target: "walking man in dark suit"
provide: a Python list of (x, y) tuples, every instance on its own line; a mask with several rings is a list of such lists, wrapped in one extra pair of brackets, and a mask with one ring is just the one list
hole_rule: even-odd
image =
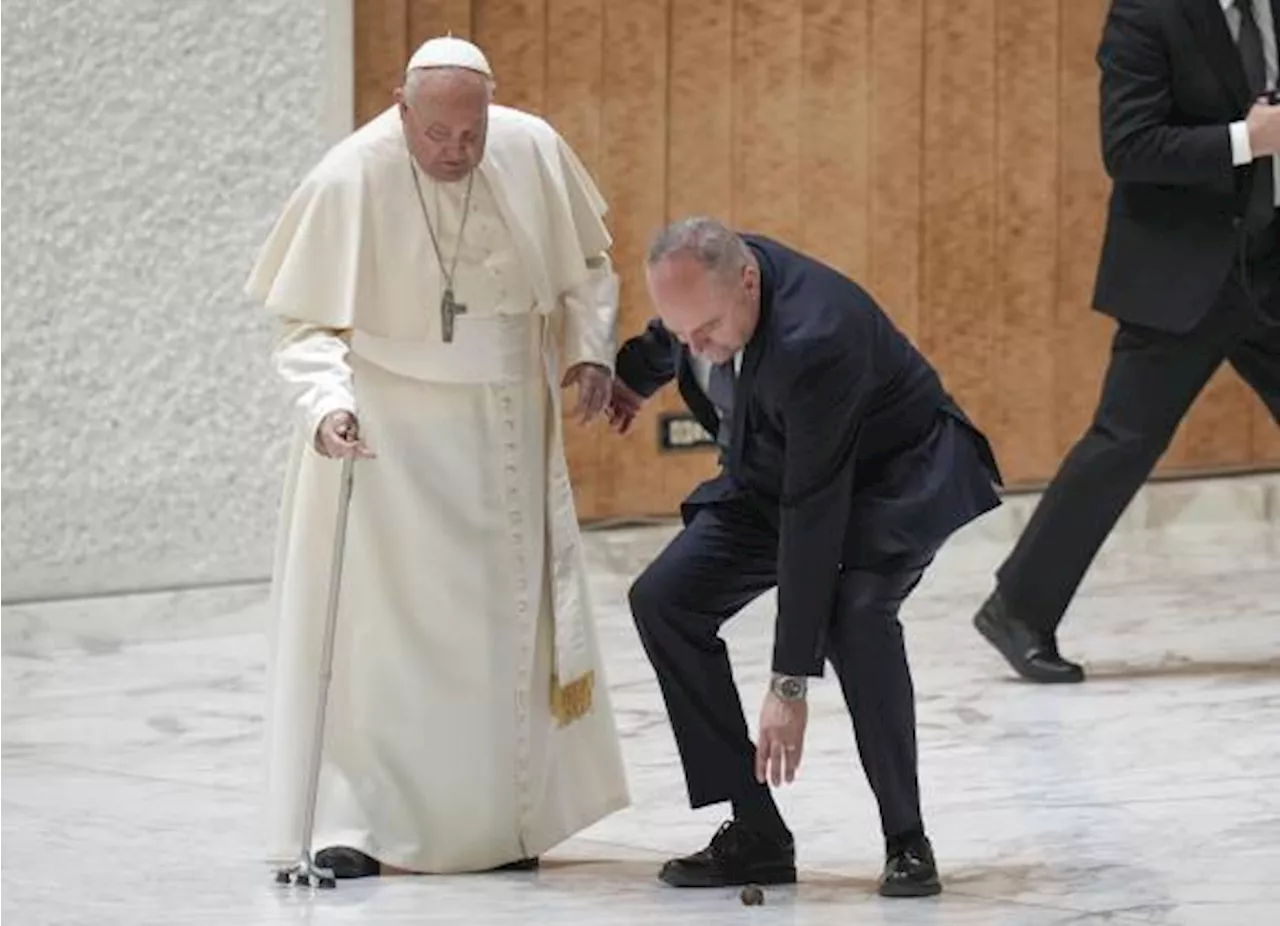
[(1112, 527), (1166, 449), (1189, 406), (1225, 359), (1253, 387), (1280, 426), (1280, 232), (1275, 221), (1277, 153), (1280, 149), (1280, 108), (1260, 98), (1277, 85), (1276, 30), (1270, 0), (1115, 0), (1107, 19), (1097, 57), (1101, 72), (1101, 132), (1104, 163), (1114, 182), (1094, 299), (1096, 309), (1119, 320), (1094, 422), (1064, 460), (1012, 553), (998, 571), (996, 589), (974, 618), (978, 629), (1022, 676), (1037, 682), (1080, 682), (1084, 669), (1059, 655), (1055, 632), (1081, 580)]
[[(924, 896), (941, 889), (919, 802), (913, 690), (897, 612), (944, 541), (957, 528), (998, 505), (999, 474), (987, 442), (948, 396), (935, 372), (862, 288), (830, 268), (764, 237), (738, 235), (713, 220), (693, 217), (676, 223), (657, 236), (648, 256), (647, 284), (659, 317), (619, 351), (611, 419), (625, 431), (642, 401), (675, 377), (687, 405), (720, 444), (722, 471), (695, 489), (682, 506), (684, 529), (632, 585), (630, 603), (643, 644), (656, 672), (681, 756), (692, 807), (732, 801), (733, 816), (702, 851), (666, 863), (659, 877), (682, 887), (791, 882), (796, 879), (794, 843), (768, 788), (793, 779), (803, 753), (807, 683), (831, 660), (850, 712), (861, 761), (878, 802), (887, 852), (879, 892), (887, 896)], [(776, 584), (778, 597), (770, 686), (760, 715), (757, 747), (752, 745), (719, 627), (752, 600)]]

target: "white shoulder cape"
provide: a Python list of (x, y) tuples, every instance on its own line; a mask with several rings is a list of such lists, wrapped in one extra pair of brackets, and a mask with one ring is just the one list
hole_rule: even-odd
[[(439, 337), (439, 313), (426, 310), (430, 299), (421, 260), (434, 258), (415, 189), (398, 110), (394, 105), (333, 147), (295, 190), (261, 249), (244, 291), (274, 314), (340, 330), (357, 329), (378, 337), (411, 340)], [(595, 184), (570, 147), (547, 122), (531, 114), (491, 105), (486, 151), (479, 168), (491, 188), (535, 289), (539, 313), (554, 314), (563, 296), (587, 279), (587, 261), (607, 250), (612, 242), (604, 221), (607, 207)]]

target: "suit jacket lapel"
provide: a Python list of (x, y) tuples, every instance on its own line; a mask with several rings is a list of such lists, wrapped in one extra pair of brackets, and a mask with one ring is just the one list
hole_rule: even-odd
[(1233, 103), (1242, 110), (1247, 110), (1251, 102), (1249, 88), (1238, 48), (1233, 38), (1219, 0), (1182, 0), (1183, 11), (1189, 21), (1193, 34), (1209, 59), (1214, 74), (1223, 85)]
[(764, 347), (767, 340), (768, 322), (771, 316), (774, 287), (774, 271), (762, 249), (752, 247), (760, 267), (761, 280), (760, 313), (756, 328), (744, 351), (742, 364), (735, 387), (731, 441), (730, 469), (734, 472), (740, 471), (745, 435), (746, 408), (753, 390), (754, 381)]

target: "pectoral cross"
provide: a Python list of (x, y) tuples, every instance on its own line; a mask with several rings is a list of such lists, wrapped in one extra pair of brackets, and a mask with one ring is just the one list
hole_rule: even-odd
[(441, 304), (441, 317), (443, 341), (447, 343), (452, 342), (454, 337), (454, 323), (457, 315), (466, 313), (467, 307), (463, 304), (457, 302), (450, 287), (445, 289)]

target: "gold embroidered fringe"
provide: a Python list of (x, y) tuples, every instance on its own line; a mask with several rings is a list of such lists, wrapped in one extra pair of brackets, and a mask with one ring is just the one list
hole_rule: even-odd
[(560, 685), (554, 673), (551, 680), (551, 711), (560, 726), (564, 726), (586, 715), (592, 709), (595, 677), (594, 671), (590, 671), (564, 686)]

